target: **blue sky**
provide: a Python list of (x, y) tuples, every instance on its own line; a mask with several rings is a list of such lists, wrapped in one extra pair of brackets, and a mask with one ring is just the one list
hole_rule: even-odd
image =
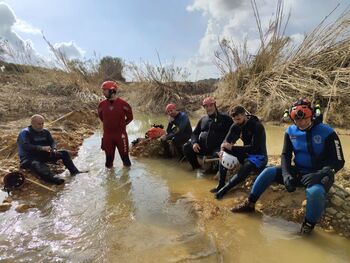
[[(250, 39), (251, 50), (256, 45), (258, 37), (254, 18), (249, 0), (150, 0), (146, 1), (136, 0), (123, 1), (119, 0), (112, 1), (106, 0), (95, 1), (91, 0), (18, 0), (0, 1), (0, 37), (20, 40), (31, 44), (33, 53), (49, 59), (50, 53), (46, 44), (43, 40), (40, 32), (42, 31), (48, 40), (58, 48), (62, 48), (66, 51), (68, 56), (91, 58), (95, 51), (100, 58), (107, 55), (119, 57), (128, 62), (137, 62), (141, 59), (153, 63), (157, 61), (156, 50), (164, 61), (175, 59), (176, 64), (188, 68), (192, 74), (191, 79), (195, 80), (200, 78), (219, 77), (218, 71), (212, 62), (217, 44), (218, 37), (227, 37), (239, 43), (246, 35)], [(340, 4), (339, 12), (350, 4), (350, 0), (284, 0), (286, 14), (290, 9), (292, 13), (287, 33), (298, 41), (324, 18), (339, 2)], [(256, 0), (263, 24), (267, 24), (275, 9), (277, 0)], [(16, 20), (14, 24), (7, 24), (7, 12), (12, 12)], [(9, 9), (4, 8), (4, 2)]]

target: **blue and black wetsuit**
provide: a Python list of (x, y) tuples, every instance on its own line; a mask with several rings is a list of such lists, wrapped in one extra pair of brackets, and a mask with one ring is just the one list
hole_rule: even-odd
[(218, 191), (216, 194), (216, 198), (220, 199), (232, 188), (241, 182), (245, 180), (252, 171), (260, 171), (265, 168), (268, 160), (266, 145), (266, 137), (265, 128), (256, 116), (252, 115), (247, 115), (248, 121), (243, 125), (232, 124), (229, 132), (226, 137), (225, 141), (234, 144), (240, 138), (243, 142), (243, 146), (234, 145), (231, 150), (224, 150), (227, 152), (237, 157), (241, 165), (239, 170), (225, 186), (225, 181), (227, 172), (226, 168), (220, 164), (219, 169), (220, 173), (219, 184), (214, 191)]
[(190, 163), (193, 169), (200, 168), (197, 158), (197, 154), (193, 150), (193, 144), (198, 143), (201, 149), (200, 150), (199, 155), (214, 155), (220, 151), (220, 146), (223, 141), (233, 122), (231, 118), (227, 114), (220, 112), (216, 112), (212, 115), (207, 115), (201, 118), (197, 124), (192, 134), (189, 142), (184, 145), (184, 152), (187, 159)]
[[(23, 168), (30, 168), (35, 172), (45, 181), (52, 183), (59, 184), (64, 182), (64, 179), (55, 178), (51, 172), (49, 168), (45, 163), (50, 162), (54, 163), (59, 160), (62, 160), (64, 164), (71, 174), (75, 174), (79, 173), (78, 169), (74, 165), (68, 152), (64, 150), (56, 151), (56, 144), (50, 133), (46, 128), (41, 131), (36, 131), (30, 126), (27, 127), (22, 129), (18, 136), (17, 140), (18, 150), (20, 161), (20, 166)], [(54, 151), (50, 152), (42, 151), (42, 146), (50, 146)]]
[(170, 156), (170, 150), (169, 145), (167, 141), (171, 141), (175, 148), (180, 158), (180, 160), (183, 156), (183, 146), (190, 138), (192, 133), (192, 129), (190, 121), (186, 113), (184, 112), (178, 112), (178, 113), (173, 120), (169, 122), (166, 131), (167, 132), (165, 141), (163, 141), (163, 146), (165, 150), (165, 154), (166, 156)]
[[(333, 183), (335, 173), (343, 167), (345, 163), (342, 148), (339, 138), (333, 129), (328, 125), (321, 123), (314, 123), (312, 127), (306, 130), (299, 130), (295, 124), (288, 127), (285, 134), (283, 150), (281, 156), (281, 166), (267, 168), (259, 175), (254, 183), (249, 199), (250, 202), (256, 202), (260, 196), (272, 182), (276, 182), (287, 185), (287, 181), (292, 184), (288, 191), (294, 191), (296, 186), (301, 186), (306, 188), (306, 196), (307, 202), (305, 220), (313, 224), (317, 223), (325, 208), (325, 193), (329, 190)], [(294, 165), (292, 165), (292, 159), (294, 153)]]

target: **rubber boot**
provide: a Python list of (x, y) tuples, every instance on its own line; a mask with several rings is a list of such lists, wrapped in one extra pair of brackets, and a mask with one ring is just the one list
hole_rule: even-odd
[(215, 196), (217, 200), (218, 199), (222, 199), (226, 193), (230, 190), (235, 186), (237, 185), (237, 180), (235, 180), (235, 177), (237, 176), (233, 176), (225, 186), (220, 189), (221, 190), (217, 192)]
[(304, 220), (304, 221), (301, 226), (300, 233), (300, 235), (310, 235), (312, 232), (314, 228), (315, 224), (316, 223), (312, 223), (305, 219)]

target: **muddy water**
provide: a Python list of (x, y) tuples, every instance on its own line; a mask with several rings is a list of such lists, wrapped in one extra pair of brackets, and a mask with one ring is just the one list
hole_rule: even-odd
[[(45, 193), (35, 187), (31, 187), (29, 201), (28, 193), (16, 192), (16, 199), (36, 206), (23, 214), (15, 212), (13, 207), (7, 212), (0, 214), (0, 262), (7, 262), (294, 262), (350, 262), (350, 241), (335, 235), (330, 235), (319, 229), (310, 238), (302, 238), (296, 234), (300, 225), (257, 214), (247, 215), (234, 215), (225, 210), (221, 216), (202, 221), (193, 211), (191, 199), (213, 201), (212, 196), (208, 191), (216, 182), (191, 172), (187, 164), (179, 164), (171, 160), (132, 159), (133, 165), (130, 170), (121, 168), (121, 163), (118, 157), (113, 170), (107, 170), (103, 167), (105, 155), (99, 150), (100, 134), (98, 133), (85, 141), (75, 161), (79, 167), (91, 169), (89, 173), (79, 175), (73, 178), (64, 173), (62, 175), (68, 182), (55, 193)], [(149, 120), (142, 115), (129, 129), (130, 140), (139, 136), (157, 119)], [(223, 202), (231, 202), (228, 198)]]

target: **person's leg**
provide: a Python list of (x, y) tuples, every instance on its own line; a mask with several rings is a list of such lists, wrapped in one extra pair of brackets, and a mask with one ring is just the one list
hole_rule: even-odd
[(184, 146), (183, 149), (184, 153), (186, 157), (186, 158), (191, 165), (194, 170), (199, 168), (201, 167), (197, 159), (197, 155), (193, 150), (192, 146), (193, 146), (191, 142), (187, 142)]
[(56, 184), (58, 185), (64, 183), (64, 179), (54, 177), (47, 164), (44, 163), (39, 161), (34, 160), (34, 161), (31, 162), (30, 169), (36, 173), (37, 174), (38, 174), (41, 179), (46, 182)]
[(79, 171), (75, 165), (74, 164), (68, 151), (64, 150), (61, 150), (56, 152), (54, 157), (54, 161), (60, 160), (60, 158), (67, 169), (68, 169), (71, 174), (71, 175), (75, 175), (79, 173)]
[(248, 159), (245, 159), (243, 164), (241, 166), (237, 173), (229, 180), (229, 182), (216, 193), (216, 198), (219, 199), (223, 198), (224, 195), (231, 189), (246, 179), (251, 172), (256, 169), (255, 165), (251, 163)]
[(231, 212), (245, 212), (254, 211), (255, 204), (258, 199), (259, 199), (261, 195), (267, 188), (271, 183), (275, 181), (279, 182), (284, 181), (280, 178), (282, 178), (282, 172), (281, 167), (268, 167), (263, 170), (256, 179), (254, 183), (250, 194), (247, 200), (246, 200), (242, 203), (232, 208)]
[(112, 168), (113, 166), (114, 159), (115, 155), (115, 148), (116, 146), (111, 135), (107, 134), (104, 134), (101, 148), (105, 151), (106, 160), (105, 162), (105, 166), (108, 168)]
[(175, 137), (172, 141), (172, 145), (174, 146), (176, 153), (178, 157), (178, 160), (182, 160), (184, 156), (183, 147), (183, 145), (188, 141), (184, 139), (180, 137), (181, 138)]
[(210, 192), (215, 193), (219, 192), (225, 185), (225, 182), (227, 173), (227, 169), (221, 164), (219, 164), (219, 181), (218, 186), (210, 190)]
[(324, 187), (320, 184), (317, 184), (310, 187), (306, 188), (306, 199), (307, 201), (305, 218), (301, 228), (301, 234), (310, 234), (314, 227), (321, 217), (323, 213), (325, 208), (326, 198), (326, 192)]
[(129, 152), (128, 137), (126, 132), (124, 132), (119, 135), (119, 136), (116, 137), (116, 145), (118, 149), (119, 154), (123, 163), (124, 167), (129, 167), (131, 166), (131, 162), (129, 156)]
[(169, 143), (168, 141), (161, 141), (161, 144), (164, 150), (164, 157), (167, 158), (171, 158), (172, 156)]

